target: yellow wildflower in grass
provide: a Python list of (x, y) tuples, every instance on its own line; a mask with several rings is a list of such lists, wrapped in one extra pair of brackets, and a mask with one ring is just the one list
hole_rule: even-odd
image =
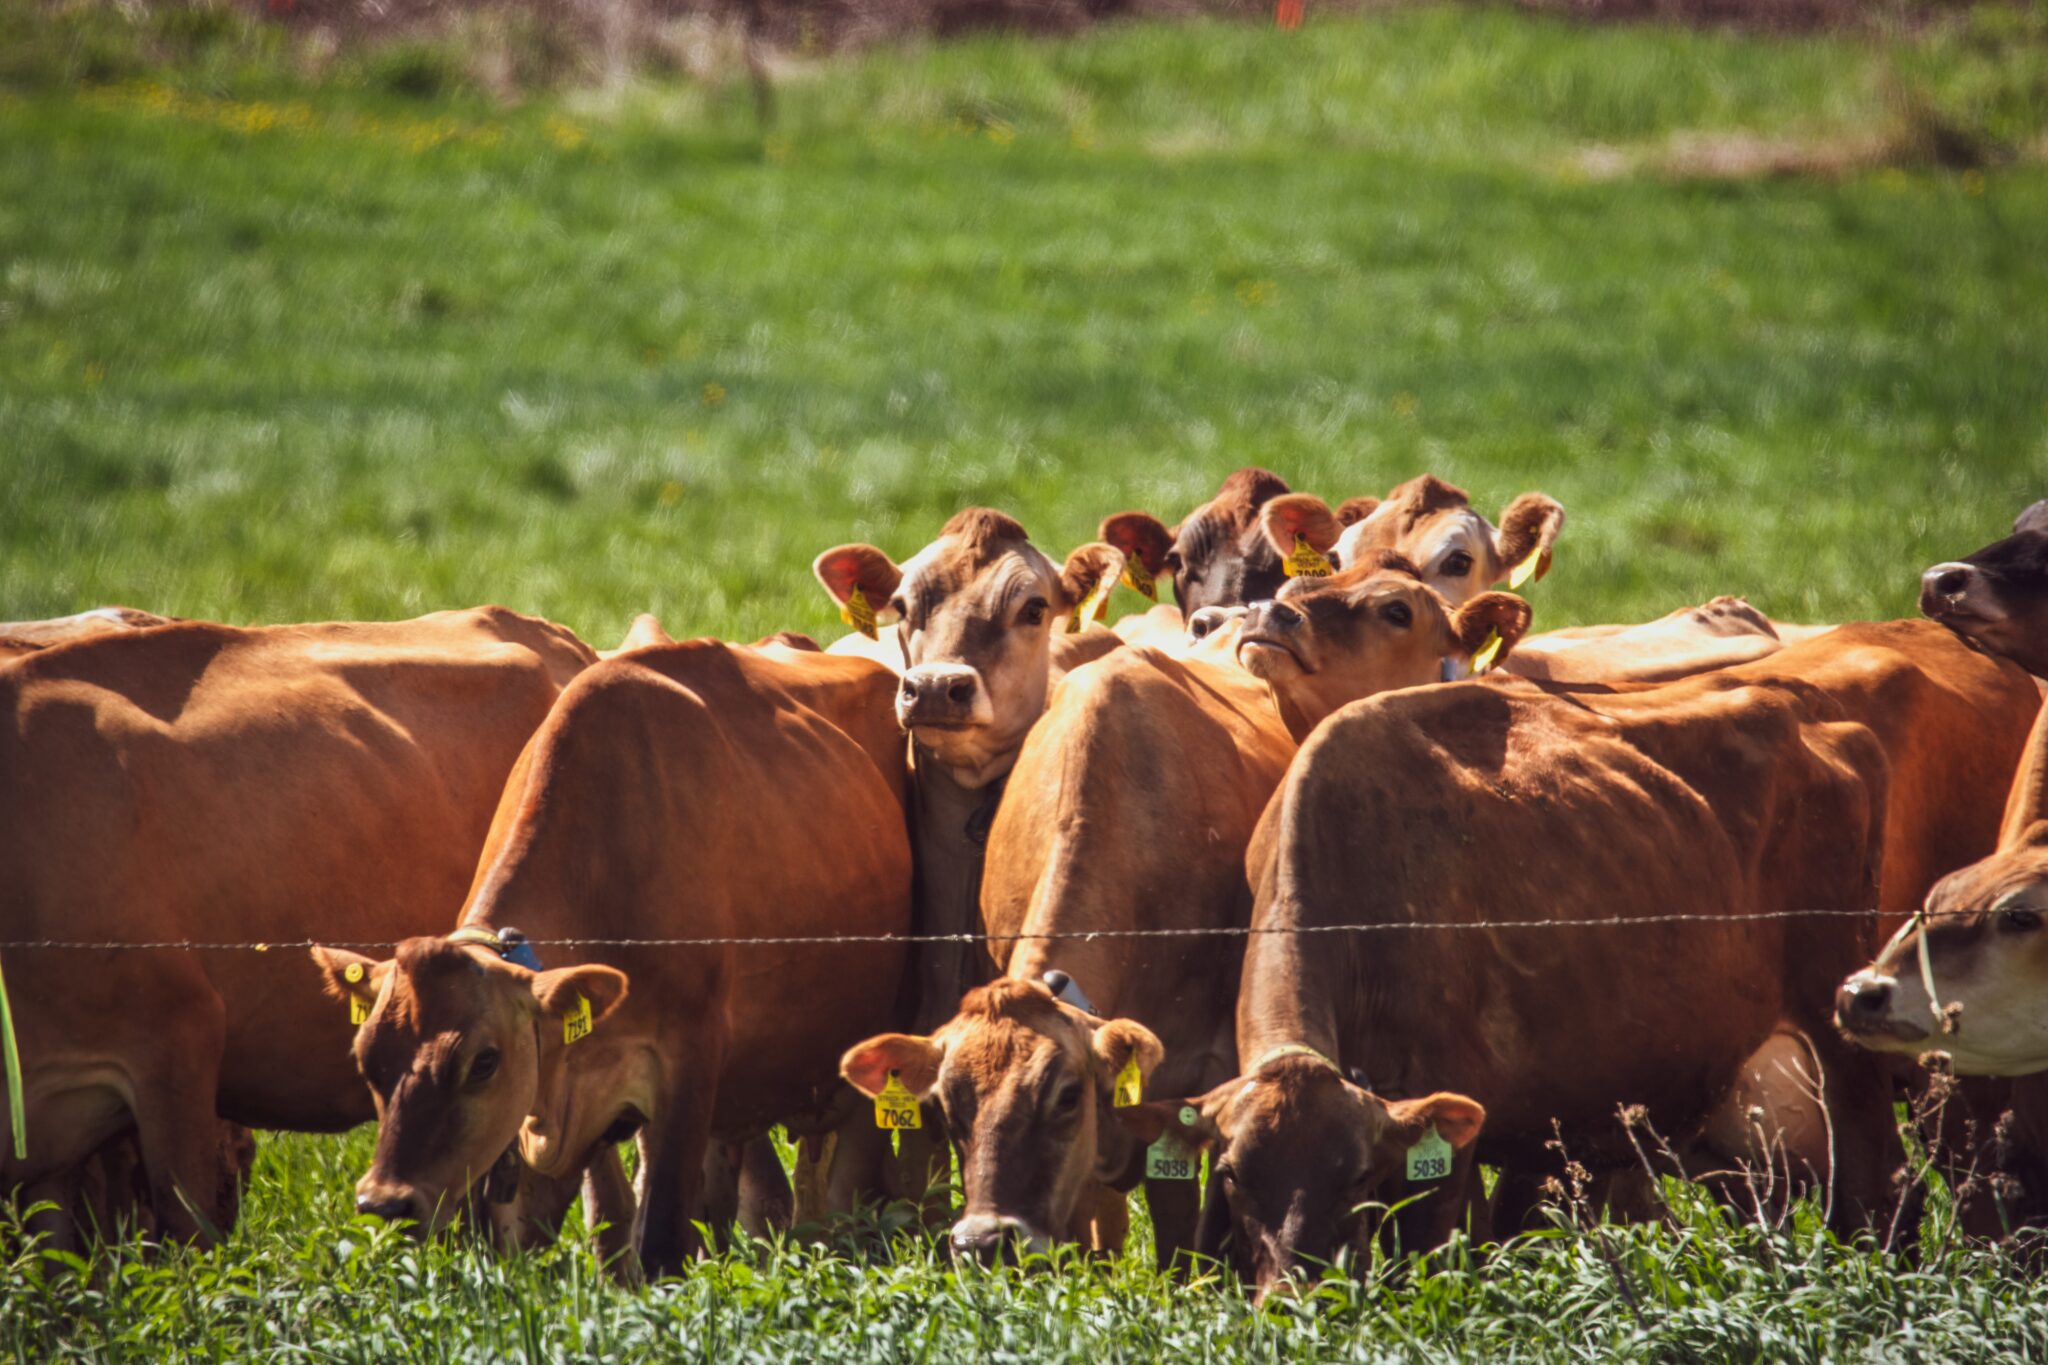
[(1392, 403), (1395, 413), (1402, 418), (1409, 418), (1414, 416), (1419, 406), (1419, 401), (1416, 396), (1411, 393), (1403, 392), (1394, 396)]
[(793, 158), (793, 140), (785, 135), (771, 135), (763, 141), (763, 154), (770, 161), (779, 165), (788, 165)]
[(727, 395), (727, 390), (720, 384), (714, 381), (705, 383), (702, 390), (702, 401), (705, 406), (714, 408), (722, 404)]
[(1069, 143), (1073, 149), (1083, 151), (1093, 150), (1097, 143), (1097, 134), (1092, 126), (1081, 124), (1069, 129)]
[(683, 486), (679, 481), (671, 479), (665, 482), (661, 487), (656, 499), (661, 507), (673, 507), (679, 504), (683, 495)]
[(1241, 281), (1236, 288), (1236, 297), (1241, 304), (1250, 307), (1262, 306), (1272, 301), (1276, 295), (1278, 289), (1272, 280)]
[(1965, 193), (1974, 196), (1983, 194), (1986, 187), (1986, 176), (1979, 170), (1972, 169), (1964, 172), (1960, 178), (1962, 187)]
[(582, 128), (571, 120), (558, 115), (550, 118), (546, 125), (547, 134), (557, 147), (563, 150), (574, 150), (582, 146), (586, 139), (586, 134)]
[(1879, 185), (1889, 193), (1898, 193), (1904, 191), (1909, 183), (1903, 170), (1896, 167), (1890, 167), (1881, 172), (1878, 178)]
[(1015, 131), (1011, 124), (1002, 120), (993, 120), (987, 126), (984, 133), (989, 140), (999, 146), (1009, 145), (1015, 138)]

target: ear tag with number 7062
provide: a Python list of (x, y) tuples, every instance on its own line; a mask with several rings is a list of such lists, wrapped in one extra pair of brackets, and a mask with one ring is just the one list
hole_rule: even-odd
[(903, 1086), (896, 1072), (891, 1071), (883, 1089), (874, 1099), (875, 1124), (877, 1128), (890, 1131), (919, 1130), (922, 1125), (922, 1112), (919, 1100)]

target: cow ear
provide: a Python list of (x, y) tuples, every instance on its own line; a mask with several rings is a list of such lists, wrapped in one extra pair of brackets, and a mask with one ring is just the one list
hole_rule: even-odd
[(315, 945), (310, 950), (311, 957), (321, 973), (325, 992), (335, 999), (346, 1002), (352, 997), (373, 1001), (381, 991), (384, 980), (393, 966), (392, 960), (377, 960), (343, 949)]
[(627, 634), (613, 652), (615, 654), (650, 646), (675, 643), (652, 613), (639, 613), (633, 620)]
[(1549, 570), (1555, 542), (1564, 525), (1565, 515), (1562, 505), (1546, 494), (1531, 492), (1516, 497), (1503, 512), (1497, 533), (1496, 548), (1503, 577), (1534, 556), (1534, 578), (1540, 580)]
[(1125, 557), (1121, 550), (1103, 542), (1091, 542), (1078, 547), (1069, 554), (1060, 575), (1060, 589), (1066, 598), (1062, 609), (1070, 611), (1081, 604), (1102, 584), (1113, 584), (1123, 572)]
[[(1438, 1092), (1420, 1099), (1397, 1101), (1385, 1104), (1391, 1142), (1405, 1149), (1421, 1139), (1431, 1127), (1454, 1149), (1463, 1150), (1477, 1138), (1485, 1121), (1485, 1111), (1479, 1103), (1465, 1096), (1449, 1092)], [(1370, 1103), (1382, 1103), (1375, 1097), (1367, 1097)]]
[(1111, 1019), (1095, 1028), (1091, 1041), (1099, 1082), (1106, 1086), (1114, 1084), (1116, 1078), (1131, 1061), (1136, 1061), (1141, 1079), (1149, 1079), (1164, 1059), (1164, 1048), (1155, 1035), (1144, 1026), (1128, 1019)]
[(867, 602), (881, 620), (893, 620), (895, 614), (888, 606), (902, 579), (900, 568), (880, 549), (868, 544), (850, 544), (835, 547), (819, 555), (813, 563), (814, 573), (829, 595), (839, 604), (846, 605), (855, 587), (859, 588)]
[(1148, 1147), (1170, 1130), (1191, 1147), (1204, 1150), (1213, 1145), (1222, 1135), (1212, 1116), (1208, 1096), (1194, 1098), (1147, 1101), (1134, 1106), (1112, 1109), (1113, 1116), (1137, 1139)]
[(1126, 556), (1137, 560), (1154, 576), (1166, 572), (1168, 555), (1172, 547), (1173, 538), (1167, 527), (1157, 518), (1146, 512), (1134, 510), (1115, 514), (1103, 520), (1099, 528), (1100, 539)]
[(943, 1048), (930, 1037), (901, 1034), (883, 1034), (870, 1039), (847, 1051), (840, 1061), (840, 1074), (857, 1089), (871, 1097), (880, 1095), (892, 1074), (914, 1095), (921, 1097), (929, 1093), (936, 1082), (943, 1057)]
[(1295, 548), (1296, 538), (1300, 537), (1319, 552), (1327, 554), (1342, 533), (1343, 525), (1322, 499), (1306, 493), (1289, 493), (1269, 499), (1259, 510), (1259, 523), (1262, 533), (1275, 552), (1284, 557)]
[(1532, 608), (1521, 598), (1505, 592), (1486, 592), (1475, 597), (1456, 610), (1451, 619), (1450, 627), (1457, 653), (1468, 660), (1487, 646), (1496, 633), (1502, 644), (1493, 659), (1504, 657), (1527, 632), (1533, 617)]
[(1355, 496), (1347, 499), (1338, 506), (1335, 514), (1340, 525), (1347, 528), (1365, 520), (1373, 514), (1381, 504), (1382, 499), (1372, 496)]
[(533, 976), (532, 993), (543, 1012), (560, 1017), (582, 1014), (584, 1000), (588, 1002), (589, 1020), (594, 1027), (621, 1004), (628, 992), (628, 977), (624, 972), (597, 963), (541, 971)]

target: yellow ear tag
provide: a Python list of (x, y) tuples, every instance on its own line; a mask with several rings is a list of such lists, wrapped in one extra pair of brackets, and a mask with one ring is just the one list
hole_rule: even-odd
[(1157, 601), (1157, 584), (1156, 577), (1135, 554), (1127, 557), (1122, 578), (1124, 584), (1151, 600)]
[(1108, 600), (1115, 587), (1116, 580), (1106, 577), (1099, 581), (1091, 593), (1072, 612), (1066, 627), (1066, 633), (1076, 633), (1084, 629), (1089, 620), (1100, 621), (1106, 613)]
[(1497, 630), (1492, 630), (1483, 646), (1472, 657), (1472, 666), (1475, 674), (1483, 673), (1489, 670), (1498, 658), (1504, 642)]
[(1433, 1125), (1415, 1145), (1408, 1149), (1406, 1161), (1407, 1178), (1412, 1181), (1427, 1181), (1444, 1179), (1450, 1174), (1453, 1155), (1451, 1144), (1440, 1136)]
[[(349, 994), (349, 1012), (351, 1024), (359, 1026), (367, 1020), (372, 1008), (372, 1002), (366, 999), (358, 992), (351, 990)], [(350, 963), (345, 968), (343, 974), (344, 979), (351, 987), (360, 984), (366, 976), (365, 969), (361, 963)]]
[(876, 613), (859, 587), (854, 586), (841, 610), (841, 617), (844, 622), (871, 640), (878, 639)]
[(1143, 1083), (1137, 1060), (1134, 1055), (1125, 1064), (1115, 1078), (1113, 1093), (1113, 1108), (1133, 1107), (1141, 1103)]
[(586, 997), (579, 995), (577, 999), (577, 1008), (563, 1017), (563, 1035), (565, 1044), (573, 1044), (588, 1036), (593, 1031), (594, 1025), (590, 1004)]
[(896, 1072), (892, 1071), (882, 1091), (874, 1099), (875, 1123), (877, 1128), (890, 1131), (917, 1130), (922, 1126), (921, 1104), (901, 1083)]
[(1519, 591), (1536, 573), (1543, 553), (1540, 547), (1514, 567), (1509, 576), (1508, 582), (1511, 589)]
[(1297, 533), (1293, 550), (1283, 559), (1283, 568), (1287, 577), (1329, 577), (1334, 571), (1331, 561), (1307, 542), (1304, 535)]

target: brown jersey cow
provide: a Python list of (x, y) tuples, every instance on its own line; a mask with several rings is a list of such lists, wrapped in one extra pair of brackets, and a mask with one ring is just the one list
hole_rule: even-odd
[[(560, 626), (486, 607), (401, 622), (237, 628), (192, 622), (105, 634), (26, 654), (0, 669), (0, 862), (6, 884), (5, 938), (95, 942), (289, 942), (317, 936), (388, 941), (441, 919), (460, 899), (507, 770), (561, 687), (591, 661), (590, 650)], [(374, 1114), (347, 1055), (348, 1015), (320, 994), (302, 956), (235, 949), (16, 950), (7, 962), (25, 1077), (28, 1160), (0, 1159), (5, 1185), (59, 1178), (132, 1125), (151, 1193), (151, 1222), (169, 1235), (205, 1239), (232, 1219), (222, 1200), (221, 1118), (251, 1126), (337, 1132)]]
[[(357, 1187), (360, 1208), (430, 1230), (448, 1219), (512, 1148), (537, 1172), (563, 1179), (637, 1127), (644, 1156), (637, 1248), (649, 1274), (675, 1273), (697, 1246), (692, 1226), (709, 1142), (742, 1140), (814, 1108), (835, 1077), (839, 1038), (895, 1019), (906, 958), (900, 942), (622, 947), (602, 940), (902, 935), (909, 929), (911, 868), (904, 816), (901, 743), (888, 712), (896, 677), (871, 662), (776, 646), (747, 648), (705, 640), (641, 649), (595, 665), (564, 691), (509, 777), (454, 935), (403, 941), (394, 958), (378, 962), (341, 949), (315, 950), (333, 993), (369, 1002), (354, 1054), (375, 1096), (381, 1124), (373, 1163)], [(509, 959), (504, 935), (516, 926), (554, 964), (537, 971)]]
[(105, 606), (63, 617), (28, 621), (0, 622), (0, 662), (74, 640), (174, 623), (175, 618), (167, 618), (133, 608), (118, 606)]
[[(1880, 1211), (1896, 1156), (1888, 1078), (1827, 1030), (1827, 964), (1854, 957), (1873, 932), (1870, 908), (1889, 905), (1943, 849), (1996, 822), (1980, 799), (1950, 811), (1953, 753), (1927, 747), (1928, 736), (2003, 749), (2027, 706), (2010, 673), (1918, 622), (1847, 626), (1757, 663), (1661, 687), (1562, 692), (1514, 681), (1393, 694), (1344, 709), (1303, 748), (1252, 843), (1256, 930), (1247, 950), (1236, 1043), (1251, 1069), (1200, 1098), (1189, 1137), (1212, 1146), (1217, 1174), (1201, 1245), (1218, 1251), (1227, 1235), (1239, 1270), (1266, 1285), (1300, 1258), (1327, 1258), (1350, 1238), (1360, 1182), (1407, 1179), (1385, 1165), (1384, 1117), (1332, 1067), (1361, 1067), (1382, 1095), (1423, 1095), (1449, 1085), (1486, 1108), (1478, 1155), (1512, 1170), (1554, 1170), (1552, 1141), (1596, 1171), (1635, 1161), (1616, 1107), (1638, 1104), (1657, 1131), (1684, 1141), (1703, 1125), (1747, 1058), (1787, 1021), (1807, 1034), (1824, 1077), (1834, 1136), (1833, 1209), (1838, 1224), (1860, 1224)], [(1459, 929), (1462, 924), (1545, 919), (1620, 920), (1617, 929)], [(1819, 908), (1845, 914), (1739, 923), (1737, 915)], [(1391, 926), (1373, 934), (1313, 932), (1349, 923)], [(1625, 922), (1673, 913), (1699, 920), (1632, 927)], [(1472, 1135), (1454, 1116), (1451, 1148)]]
[[(935, 1098), (960, 1154), (966, 1211), (952, 1233), (957, 1251), (992, 1255), (1015, 1236), (1034, 1244), (1086, 1239), (1108, 1249), (1121, 1240), (1120, 1197), (1105, 1201), (1095, 1186), (1129, 1189), (1140, 1178), (1142, 1153), (1109, 1117), (1111, 1083), (1134, 1058), (1147, 1089), (1184, 1094), (1235, 1070), (1229, 1017), (1243, 941), (1229, 933), (1160, 940), (1119, 937), (1119, 931), (1243, 927), (1250, 907), (1243, 855), (1259, 815), (1300, 740), (1333, 706), (1380, 690), (1434, 682), (1445, 654), (1467, 655), (1497, 628), (1510, 646), (1528, 624), (1528, 607), (1507, 594), (1487, 594), (1455, 611), (1399, 558), (1375, 554), (1330, 578), (1297, 578), (1246, 617), (1231, 663), (1226, 638), (1183, 656), (1132, 646), (1066, 679), (1023, 751), (991, 833), (982, 905), (992, 951), (1009, 981), (971, 994), (931, 1036), (882, 1035), (847, 1052), (846, 1077), (872, 1095), (895, 1070), (914, 1091)], [(1196, 1200), (1185, 1180), (1147, 1183), (1162, 1262), (1192, 1243)], [(1063, 1001), (1037, 984), (1051, 973), (1062, 983)], [(1076, 1006), (1092, 1000), (1108, 1023)]]

